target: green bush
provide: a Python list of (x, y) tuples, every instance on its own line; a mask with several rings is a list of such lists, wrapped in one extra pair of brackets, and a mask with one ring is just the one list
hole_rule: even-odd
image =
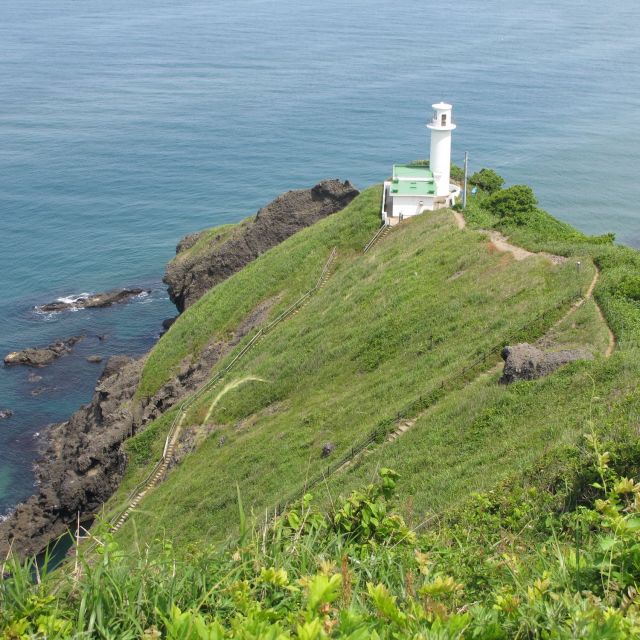
[(640, 301), (640, 275), (627, 275), (622, 277), (617, 287), (617, 292), (628, 298), (636, 301)]
[(464, 169), (455, 164), (451, 163), (450, 175), (451, 179), (458, 182), (462, 182), (464, 179)]
[[(533, 477), (530, 485), (506, 484), (496, 491), (472, 495), (458, 519), (432, 523), (424, 532), (413, 531), (397, 511), (396, 473), (382, 468), (379, 481), (336, 501), (328, 513), (318, 508), (310, 494), (284, 515), (262, 526), (249, 527), (224, 550), (215, 550), (202, 544), (183, 560), (167, 539), (150, 540), (132, 556), (125, 555), (108, 533), (98, 533), (102, 543), (91, 557), (79, 557), (81, 571), (40, 572), (38, 584), (33, 581), (33, 564), (7, 560), (0, 583), (0, 637), (9, 639), (126, 638), (181, 640), (222, 640), (226, 638), (292, 640), (436, 638), (447, 639), (572, 638), (624, 640), (640, 633), (640, 545), (640, 484), (620, 472), (614, 442), (603, 442), (593, 432), (584, 438), (580, 456), (572, 455), (575, 475), (588, 471), (580, 500), (562, 513), (554, 509), (552, 476)], [(558, 487), (574, 479), (565, 466)], [(239, 500), (239, 518), (246, 520)]]
[(477, 172), (476, 172), (470, 176), (469, 183), (490, 194), (497, 192), (503, 187), (505, 180), (492, 169), (484, 168)]
[(528, 186), (524, 185), (517, 185), (495, 192), (482, 202), (482, 206), (502, 220), (513, 222), (517, 224), (526, 224), (527, 220), (527, 216), (534, 214), (536, 210), (537, 201), (532, 189)]

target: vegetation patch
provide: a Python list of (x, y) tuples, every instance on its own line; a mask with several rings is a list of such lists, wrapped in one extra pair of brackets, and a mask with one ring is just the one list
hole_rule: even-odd
[[(334, 502), (328, 511), (319, 507), (311, 494), (280, 517), (259, 527), (249, 525), (240, 493), (236, 499), (239, 535), (222, 551), (203, 544), (184, 555), (162, 538), (128, 555), (105, 533), (96, 558), (80, 558), (81, 571), (52, 574), (42, 571), (38, 586), (30, 578), (31, 565), (6, 564), (7, 575), (0, 583), (0, 625), (6, 638), (67, 637), (170, 638), (174, 640), (205, 640), (231, 638), (317, 639), (468, 638), (504, 639), (526, 637), (627, 639), (640, 634), (639, 564), (636, 535), (640, 527), (640, 485), (624, 471), (640, 462), (640, 447), (631, 445), (628, 432), (603, 440), (593, 426), (577, 448), (562, 463), (529, 470), (530, 485), (509, 481), (489, 492), (472, 494), (469, 504), (442, 522), (416, 528), (411, 510), (403, 517), (399, 511), (398, 473), (383, 467), (373, 482)], [(567, 492), (567, 477), (575, 481)]]

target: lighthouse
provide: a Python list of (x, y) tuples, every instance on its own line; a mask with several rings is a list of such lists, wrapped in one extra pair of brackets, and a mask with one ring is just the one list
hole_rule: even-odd
[(445, 197), (449, 196), (450, 188), (451, 144), (452, 132), (456, 127), (452, 119), (452, 105), (442, 102), (431, 105), (434, 111), (432, 120), (427, 124), (427, 128), (431, 130), (430, 155), (430, 167), (434, 175), (436, 186), (436, 196)]
[(452, 105), (441, 102), (433, 105), (433, 115), (427, 126), (431, 134), (429, 163), (417, 162), (406, 164), (394, 164), (391, 179), (384, 182), (381, 212), (383, 223), (387, 225), (395, 225), (407, 218), (419, 215), (427, 211), (453, 206), (462, 191), (458, 185), (450, 183), (451, 143), (452, 132), (456, 127), (452, 119)]

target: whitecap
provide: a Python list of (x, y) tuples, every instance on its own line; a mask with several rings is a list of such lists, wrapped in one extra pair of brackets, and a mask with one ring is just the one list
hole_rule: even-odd
[(84, 309), (84, 307), (79, 307), (75, 306), (76, 303), (89, 297), (94, 294), (87, 292), (83, 292), (78, 294), (73, 294), (66, 296), (61, 296), (55, 299), (55, 302), (59, 302), (69, 306), (59, 310), (53, 311), (46, 311), (42, 310), (41, 306), (34, 306), (34, 313), (41, 316), (46, 320), (52, 320), (56, 318), (58, 314), (64, 311), (70, 311), (75, 312)]
[(74, 304), (79, 301), (87, 298), (93, 294), (84, 292), (83, 293), (67, 296), (60, 297), (56, 299), (56, 302), (61, 302), (67, 304)]

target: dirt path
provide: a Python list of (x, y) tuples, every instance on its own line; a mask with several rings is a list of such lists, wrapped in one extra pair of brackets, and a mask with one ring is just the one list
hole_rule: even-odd
[[(478, 231), (487, 235), (495, 248), (501, 252), (510, 252), (518, 262), (535, 255), (541, 255), (548, 258), (555, 264), (559, 264), (566, 261), (566, 257), (543, 252), (537, 253), (531, 252), (521, 247), (511, 244), (503, 234), (495, 230), (484, 230), (480, 229)], [(459, 229), (464, 229), (466, 226), (466, 221), (460, 212), (454, 212), (454, 217), (456, 224)]]
[[(566, 257), (544, 252), (534, 253), (510, 243), (504, 235), (497, 231), (479, 230), (479, 231), (488, 235), (493, 245), (498, 251), (511, 253), (518, 262), (531, 256), (540, 255), (549, 259), (555, 264), (560, 264), (568, 260)], [(574, 303), (568, 311), (557, 321), (552, 326), (540, 340), (542, 340), (552, 332), (568, 318), (584, 305), (585, 302), (593, 297), (593, 292), (598, 281), (600, 274), (599, 270), (596, 266), (594, 276), (584, 296)], [(605, 357), (609, 357), (612, 353), (615, 347), (615, 337), (608, 324), (600, 307), (596, 302), (595, 306), (598, 314), (608, 332), (608, 345), (604, 353)], [(466, 221), (460, 212), (454, 212), (454, 217), (456, 224), (459, 229), (464, 229), (466, 226)]]
[[(607, 330), (608, 334), (608, 344), (604, 354), (606, 358), (610, 357), (614, 350), (616, 345), (616, 338), (609, 325), (600, 307), (596, 301), (596, 309), (599, 316)], [(592, 293), (600, 273), (598, 268), (596, 266), (596, 275), (595, 280), (589, 290), (587, 295), (591, 296)]]

